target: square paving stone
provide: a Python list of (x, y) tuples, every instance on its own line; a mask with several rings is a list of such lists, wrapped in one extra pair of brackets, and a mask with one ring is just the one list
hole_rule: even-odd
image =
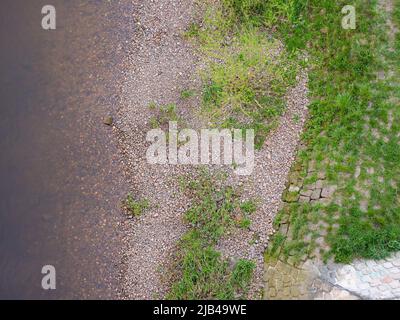
[(318, 200), (320, 198), (321, 194), (321, 189), (316, 189), (312, 192), (311, 197), (311, 199), (314, 200)]
[(312, 191), (313, 190), (302, 190), (300, 193), (301, 196), (310, 197), (311, 197)]
[(299, 202), (302, 203), (306, 203), (310, 202), (310, 197), (304, 196), (301, 195), (299, 198)]

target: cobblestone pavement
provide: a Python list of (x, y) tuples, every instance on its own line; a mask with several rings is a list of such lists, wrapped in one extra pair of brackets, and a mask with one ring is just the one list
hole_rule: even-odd
[[(264, 279), (265, 283), (264, 299), (324, 299), (329, 300), (368, 299), (372, 300), (385, 299), (391, 299), (400, 300), (400, 251), (383, 260), (356, 260), (347, 265), (330, 262), (324, 264), (319, 256), (311, 260), (307, 253), (302, 256), (296, 261), (304, 261), (297, 265), (292, 254), (283, 262), (284, 257), (268, 256), (265, 265)], [(293, 170), (288, 180), (288, 188), (283, 197), (286, 203), (303, 202), (311, 203), (315, 201), (329, 203), (338, 186), (328, 185), (324, 173), (318, 171), (318, 181), (312, 185), (304, 185), (299, 173), (304, 168)], [(391, 19), (387, 16), (388, 33), (390, 46), (389, 51), (394, 51), (394, 42), (395, 36), (398, 31)], [(279, 224), (278, 232), (286, 237), (290, 237), (288, 221), (288, 217), (283, 217)], [(393, 1), (380, 0), (380, 5), (389, 17), (395, 7)], [(311, 177), (315, 169), (313, 163), (307, 170), (307, 175)], [(360, 166), (355, 173), (356, 179), (360, 174)], [(319, 245), (326, 245), (323, 240)], [(324, 247), (325, 252), (330, 248)]]
[(351, 264), (347, 265), (330, 262), (326, 264), (318, 261), (312, 260), (307, 261), (299, 267), (294, 267), (286, 263), (279, 260), (274, 260), (266, 262), (265, 275), (265, 290), (264, 295), (265, 299), (300, 299), (305, 300), (312, 299), (335, 300), (366, 299), (374, 300), (381, 299), (400, 299), (400, 252), (386, 259), (377, 261), (371, 260), (356, 260)]

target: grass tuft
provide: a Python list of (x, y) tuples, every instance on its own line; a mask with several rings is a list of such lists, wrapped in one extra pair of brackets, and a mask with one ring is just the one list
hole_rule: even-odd
[(204, 85), (203, 92), (203, 115), (215, 126), (229, 128), (255, 129), (255, 136), (256, 148), (261, 148), (267, 135), (276, 125), (279, 117), (285, 109), (284, 97), (286, 90), (294, 84), (299, 65), (295, 60), (287, 58), (284, 47), (279, 41), (269, 38), (262, 26), (250, 19), (254, 12), (260, 13), (264, 6), (262, 1), (222, 1), (207, 7), (201, 26), (191, 26), (186, 35), (191, 35), (199, 45), (206, 61), (207, 66), (202, 75)]
[(169, 299), (182, 299), (186, 300), (201, 299), (230, 299), (245, 298), (255, 265), (252, 261), (240, 260), (234, 264), (223, 258), (214, 248), (219, 239), (235, 227), (235, 217), (243, 213), (240, 208), (239, 194), (229, 186), (224, 186), (223, 181), (218, 179), (212, 179), (208, 173), (204, 172), (194, 180), (184, 183), (184, 189), (193, 199), (193, 204), (185, 215), (185, 219), (192, 228), (181, 239), (177, 255), (175, 271), (175, 281), (168, 296)]
[(130, 215), (136, 217), (140, 216), (143, 212), (145, 210), (149, 207), (149, 203), (148, 200), (144, 200), (136, 201), (131, 194), (128, 194), (126, 199), (125, 201), (125, 205)]

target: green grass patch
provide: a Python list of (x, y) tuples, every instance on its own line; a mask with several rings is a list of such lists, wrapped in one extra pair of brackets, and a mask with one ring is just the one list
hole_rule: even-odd
[(175, 121), (179, 123), (183, 122), (181, 117), (180, 117), (178, 113), (177, 106), (174, 104), (170, 104), (158, 106), (156, 103), (152, 102), (148, 106), (150, 110), (151, 110), (156, 114), (150, 118), (150, 124), (153, 129), (160, 128), (164, 128), (168, 125), (170, 121)]
[[(225, 260), (214, 248), (219, 239), (236, 226), (235, 222), (237, 218), (250, 212), (242, 212), (239, 199), (240, 195), (232, 188), (224, 185), (222, 176), (218, 178), (212, 178), (207, 172), (203, 172), (195, 179), (188, 181), (183, 178), (182, 183), (184, 191), (193, 198), (193, 204), (185, 215), (185, 220), (192, 227), (183, 237), (180, 242), (174, 266), (174, 272), (172, 276), (175, 280), (168, 296), (169, 299), (197, 300), (202, 299), (234, 299), (245, 298), (255, 265), (252, 261), (240, 260), (235, 263)], [(252, 210), (253, 206), (246, 202), (246, 208)]]
[[(307, 51), (309, 72), (309, 87), (312, 101), (309, 107), (310, 115), (303, 138), (307, 148), (298, 154), (298, 160), (306, 169), (311, 161), (316, 163), (315, 177), (321, 172), (325, 172), (328, 184), (340, 186), (329, 206), (297, 204), (287, 204), (284, 210), (293, 224), (290, 228), (290, 239), (277, 238), (272, 246), (283, 246), (286, 253), (291, 250), (305, 251), (301, 244), (308, 232), (314, 234), (313, 240), (319, 231), (311, 230), (314, 225), (325, 223), (325, 241), (329, 248), (323, 257), (332, 256), (339, 262), (349, 262), (356, 258), (382, 258), (399, 249), (400, 233), (400, 199), (399, 195), (400, 179), (399, 108), (399, 34), (395, 43), (390, 45), (384, 10), (377, 6), (377, 1), (353, 1), (356, 11), (356, 30), (344, 30), (341, 26), (341, 8), (349, 3), (345, 1), (313, 0), (303, 1), (299, 0), (287, 1), (273, 0), (262, 6), (256, 1), (244, 2), (255, 6), (242, 5), (235, 1), (231, 1), (246, 19), (251, 19), (255, 25), (275, 26), (279, 36), (283, 38), (288, 49), (294, 56)], [(399, 2), (397, 0), (392, 18), (399, 27)], [(385, 79), (377, 78), (377, 71), (384, 71)], [(308, 247), (320, 249), (314, 242), (310, 240)], [(306, 177), (306, 170), (301, 173), (301, 179), (312, 180)], [(256, 11), (255, 19), (250, 13)]]
[(194, 96), (195, 96), (195, 92), (193, 90), (187, 89), (185, 91), (184, 89), (181, 93), (181, 98), (184, 99), (188, 99)]
[(206, 6), (204, 18), (200, 26), (191, 25), (186, 35), (193, 38), (199, 46), (201, 52), (205, 58), (207, 67), (202, 73), (204, 86), (203, 91), (203, 114), (212, 125), (225, 128), (232, 128), (255, 129), (256, 148), (261, 148), (265, 140), (266, 135), (277, 125), (277, 121), (285, 108), (284, 96), (288, 88), (294, 84), (298, 69), (298, 65), (295, 60), (286, 58), (285, 49), (279, 41), (269, 38), (264, 27), (254, 23), (243, 15), (244, 10), (257, 10), (258, 5), (245, 5), (246, 1), (242, 2), (222, 1)]
[(145, 199), (146, 200), (138, 200), (140, 201), (135, 200), (131, 194), (128, 194), (126, 199), (125, 201), (125, 205), (128, 212), (131, 216), (137, 217), (141, 215), (149, 206), (149, 201)]

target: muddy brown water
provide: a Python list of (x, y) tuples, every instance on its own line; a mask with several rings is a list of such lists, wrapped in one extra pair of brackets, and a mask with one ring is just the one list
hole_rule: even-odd
[[(122, 242), (123, 233), (118, 226), (123, 220), (120, 203), (127, 190), (123, 177), (119, 155), (111, 128), (103, 124), (103, 116), (115, 113), (119, 100), (118, 91), (123, 72), (121, 61), (125, 54), (124, 47), (134, 22), (125, 13), (126, 1), (51, 1), (57, 11), (57, 30), (46, 31), (41, 28), (41, 8), (49, 1), (3, 0), (0, 5), (1, 42), (0, 63), (0, 299), (101, 299), (118, 298), (120, 290), (121, 254), (124, 250)], [(46, 291), (41, 288), (41, 270), (44, 265), (53, 265), (56, 269), (56, 290)]]

